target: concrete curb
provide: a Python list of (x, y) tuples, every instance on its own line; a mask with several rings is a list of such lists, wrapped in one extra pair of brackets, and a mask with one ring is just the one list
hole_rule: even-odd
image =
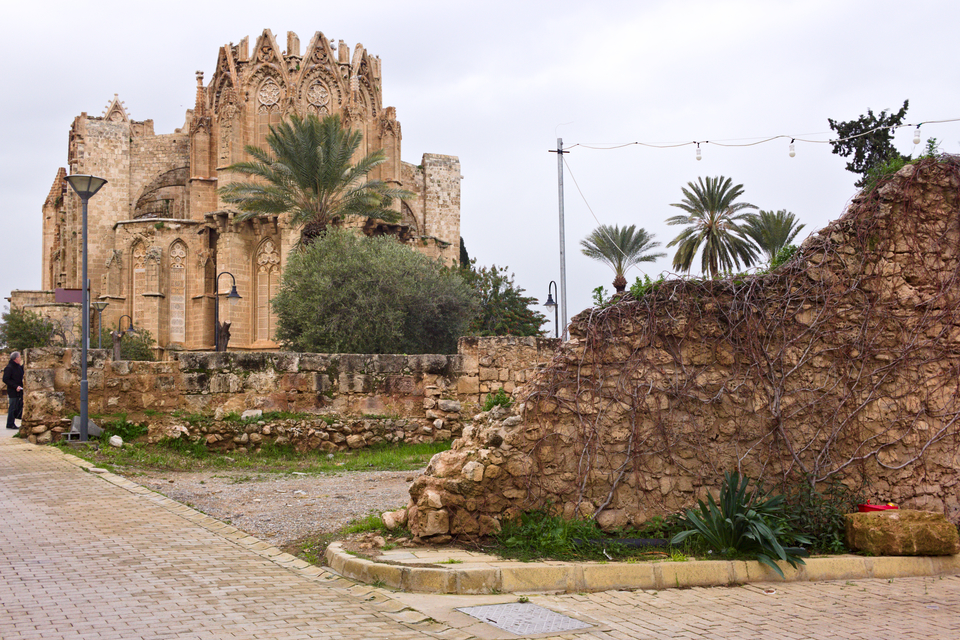
[(620, 589), (657, 589), (735, 585), (748, 583), (874, 579), (886, 579), (960, 574), (960, 555), (933, 557), (866, 557), (850, 555), (806, 559), (806, 564), (795, 569), (785, 564), (783, 578), (758, 561), (711, 561), (612, 563), (543, 563), (499, 562), (494, 566), (484, 563), (430, 566), (409, 566), (377, 562), (346, 553), (339, 542), (328, 545), (324, 557), (329, 569), (344, 577), (361, 582), (409, 592), (468, 595), (522, 592), (595, 592)]

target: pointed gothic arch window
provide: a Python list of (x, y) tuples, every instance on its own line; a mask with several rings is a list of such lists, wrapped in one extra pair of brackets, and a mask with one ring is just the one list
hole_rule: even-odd
[(257, 111), (257, 127), (256, 131), (257, 145), (262, 148), (267, 148), (266, 140), (270, 126), (277, 126), (282, 120), (282, 115), (280, 105), (282, 99), (283, 91), (274, 78), (268, 76), (260, 86), (257, 95), (258, 106)]
[(170, 325), (169, 330), (170, 342), (184, 343), (186, 339), (185, 307), (186, 295), (186, 266), (187, 248), (183, 241), (177, 240), (171, 246), (169, 253), (169, 317)]
[(144, 307), (144, 294), (146, 290), (147, 273), (146, 272), (146, 255), (147, 251), (143, 242), (139, 241), (132, 248), (132, 257), (131, 261), (132, 273), (132, 284), (131, 288), (132, 300), (132, 312), (131, 314), (133, 323), (143, 323)]
[(269, 303), (279, 290), (280, 282), (280, 255), (275, 243), (271, 239), (267, 239), (261, 243), (256, 255), (255, 271), (256, 275), (256, 302), (254, 306), (256, 315), (256, 341), (263, 341), (274, 340), (276, 328), (276, 317)]

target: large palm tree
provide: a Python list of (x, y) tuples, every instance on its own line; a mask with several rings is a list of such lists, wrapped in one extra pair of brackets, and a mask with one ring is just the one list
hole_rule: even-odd
[(643, 229), (631, 225), (621, 229), (618, 225), (611, 226), (601, 224), (580, 242), (584, 255), (609, 265), (615, 272), (616, 276), (613, 283), (617, 293), (624, 292), (627, 282), (624, 274), (631, 267), (641, 262), (652, 262), (666, 253), (649, 253), (661, 244), (653, 240), (654, 236)]
[(751, 239), (766, 256), (770, 263), (782, 248), (790, 244), (805, 225), (799, 224), (794, 214), (785, 210), (773, 211), (760, 210), (759, 214), (749, 213), (745, 215), (745, 223), (742, 227), (744, 234)]
[(236, 205), (242, 213), (237, 218), (241, 220), (264, 214), (291, 213), (291, 225), (302, 226), (301, 240), (308, 241), (329, 225), (338, 223), (344, 216), (355, 214), (395, 222), (400, 216), (389, 208), (393, 198), (408, 197), (409, 193), (401, 189), (394, 188), (379, 180), (367, 180), (367, 174), (387, 159), (381, 149), (369, 154), (354, 163), (350, 161), (363, 140), (361, 132), (344, 129), (338, 115), (326, 116), (322, 120), (313, 115), (302, 118), (294, 114), (289, 120), (271, 128), (266, 140), (269, 150), (247, 145), (244, 149), (254, 160), (230, 165), (226, 170), (255, 178), (251, 180), (230, 183), (219, 190), (223, 201)]
[(732, 271), (734, 267), (740, 268), (741, 262), (746, 266), (751, 266), (757, 258), (757, 249), (743, 234), (740, 224), (745, 222), (745, 209), (756, 209), (755, 205), (735, 201), (743, 192), (743, 185), (732, 185), (731, 179), (721, 176), (713, 178), (699, 178), (697, 183), (690, 182), (682, 190), (685, 197), (681, 203), (670, 204), (685, 211), (687, 215), (678, 215), (667, 219), (667, 225), (690, 225), (666, 246), (679, 246), (672, 262), (675, 269), (689, 272), (697, 252), (702, 248), (701, 269), (707, 275), (714, 276), (723, 271)]

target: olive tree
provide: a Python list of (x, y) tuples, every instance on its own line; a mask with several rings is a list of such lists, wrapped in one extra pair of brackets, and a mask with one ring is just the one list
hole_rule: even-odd
[(476, 303), (472, 292), (457, 271), (412, 250), (391, 237), (365, 237), (343, 229), (329, 228), (310, 244), (290, 256), (283, 276), (280, 290), (272, 303), (277, 316), (277, 340), (287, 349), (309, 352), (345, 353), (451, 353), (456, 351), (457, 338), (464, 333), (475, 313)]

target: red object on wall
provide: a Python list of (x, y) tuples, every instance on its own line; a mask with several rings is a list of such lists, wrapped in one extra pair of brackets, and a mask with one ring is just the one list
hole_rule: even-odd
[(889, 504), (870, 504), (869, 501), (865, 504), (858, 504), (858, 512), (868, 512), (898, 509), (898, 506)]

